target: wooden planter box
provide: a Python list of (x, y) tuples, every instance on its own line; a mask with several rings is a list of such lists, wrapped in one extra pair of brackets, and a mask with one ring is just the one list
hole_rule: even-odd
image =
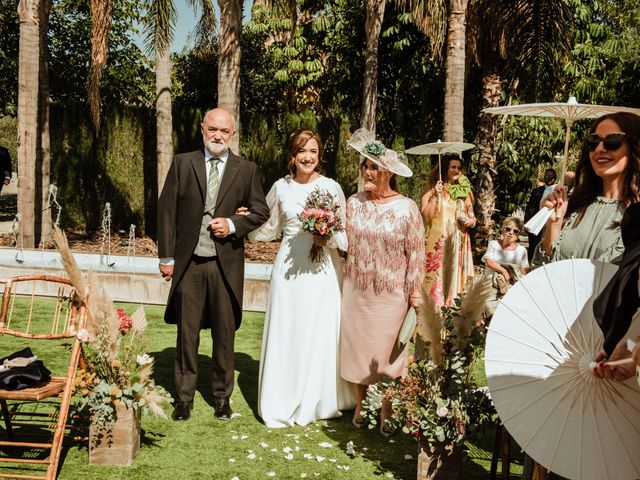
[(456, 446), (449, 450), (440, 444), (433, 446), (428, 445), (426, 441), (420, 440), (419, 445), (418, 465), (417, 480), (459, 480), (462, 474), (463, 452), (462, 446)]
[(128, 466), (132, 464), (139, 450), (140, 444), (140, 409), (129, 409), (124, 406), (120, 405), (116, 408), (117, 421), (112, 425), (102, 429), (90, 424), (89, 447), (89, 463), (95, 465), (113, 465)]

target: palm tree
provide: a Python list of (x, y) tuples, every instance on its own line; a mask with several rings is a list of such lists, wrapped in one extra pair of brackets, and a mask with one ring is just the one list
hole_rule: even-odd
[(446, 71), (446, 77), (444, 107), (444, 124), (443, 137), (445, 141), (464, 141), (464, 131), (463, 127), (464, 119), (465, 66), (466, 62), (465, 48), (466, 44), (466, 20), (467, 0), (449, 0), (448, 5)]
[[(147, 0), (146, 6), (147, 12), (144, 21), (145, 47), (149, 53), (155, 50), (156, 62), (156, 132), (157, 176), (158, 196), (161, 193), (173, 155), (171, 84), (171, 72), (170, 45), (173, 38), (177, 16), (177, 12), (173, 0)], [(188, 0), (189, 5), (194, 9), (201, 8), (202, 12), (196, 31), (196, 41), (201, 42), (207, 41), (210, 32), (215, 30), (215, 14), (211, 0)]]
[(365, 0), (366, 17), (365, 24), (365, 28), (367, 39), (367, 44), (365, 54), (365, 61), (361, 122), (361, 127), (366, 128), (375, 133), (376, 125), (377, 90), (378, 68), (378, 45), (385, 7), (385, 0)]
[(160, 195), (173, 155), (172, 128), (171, 83), (170, 45), (173, 37), (177, 14), (173, 0), (150, 0), (147, 5), (147, 15), (145, 19), (145, 45), (148, 51), (155, 50), (156, 58), (156, 143), (157, 165), (157, 177), (158, 195)]
[[(568, 33), (571, 29), (571, 15), (566, 1), (558, 0), (475, 0), (470, 7), (470, 50), (474, 59), (481, 66), (482, 76), (483, 108), (497, 106), (503, 95), (505, 84), (517, 84), (521, 100), (528, 101), (548, 100), (560, 76), (562, 56), (568, 51)], [(478, 170), (475, 181), (475, 190), (477, 194), (475, 209), (478, 221), (475, 238), (476, 252), (483, 251), (493, 230), (492, 214), (495, 210), (495, 189), (493, 177), (496, 173), (497, 162), (494, 145), (497, 131), (497, 118), (487, 114), (480, 114), (477, 142), (479, 155)]]
[[(217, 0), (220, 8), (219, 51), (218, 62), (218, 106), (231, 112), (235, 120), (237, 130), (240, 125), (240, 76), (241, 48), (240, 44), (242, 25), (242, 0)], [(232, 138), (230, 148), (237, 153), (239, 148), (239, 133)]]
[(35, 234), (34, 230), (35, 220), (35, 171), (38, 135), (38, 101), (40, 28), (40, 2), (36, 0), (20, 0), (18, 7), (20, 26), (18, 88), (18, 170), (19, 174), (18, 189), (18, 212), (21, 216), (20, 225), (20, 233), (24, 247), (33, 248), (35, 244)]
[(49, 105), (49, 78), (48, 45), (49, 16), (52, 4), (51, 0), (41, 0), (40, 7), (40, 23), (39, 27), (40, 33), (39, 71), (38, 108), (38, 126), (39, 134), (36, 159), (35, 184), (35, 220), (34, 225), (35, 235), (34, 240), (39, 239), (38, 244), (45, 244), (51, 240), (51, 234), (52, 224), (51, 211), (48, 207), (48, 202), (50, 179), (50, 165), (51, 159), (49, 117), (50, 110)]

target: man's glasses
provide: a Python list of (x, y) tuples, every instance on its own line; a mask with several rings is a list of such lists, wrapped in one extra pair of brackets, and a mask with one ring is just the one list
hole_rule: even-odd
[(625, 140), (626, 134), (624, 133), (612, 133), (603, 138), (596, 134), (592, 133), (586, 137), (586, 146), (589, 151), (594, 151), (602, 141), (604, 148), (608, 151), (614, 151), (619, 149), (623, 144)]
[(508, 233), (512, 233), (512, 232), (517, 235), (518, 233), (519, 235), (520, 230), (517, 228), (508, 227), (504, 227), (504, 231)]

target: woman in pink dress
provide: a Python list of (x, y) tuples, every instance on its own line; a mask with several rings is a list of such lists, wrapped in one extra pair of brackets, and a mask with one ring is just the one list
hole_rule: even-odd
[[(347, 225), (348, 251), (343, 288), (340, 358), (340, 375), (352, 385), (357, 399), (352, 423), (359, 429), (366, 423), (361, 414), (362, 405), (368, 386), (384, 378), (397, 378), (405, 373), (407, 360), (407, 348), (398, 349), (396, 340), (409, 306), (418, 307), (421, 300), (420, 291), (425, 272), (424, 230), (421, 214), (415, 202), (398, 193), (396, 175), (408, 177), (413, 174), (393, 150), (387, 149), (366, 129), (355, 131), (347, 144), (362, 154), (361, 168), (364, 191), (351, 196), (347, 203)], [(381, 415), (381, 432), (386, 435), (391, 433), (384, 421), (390, 416), (390, 405), (384, 403)]]

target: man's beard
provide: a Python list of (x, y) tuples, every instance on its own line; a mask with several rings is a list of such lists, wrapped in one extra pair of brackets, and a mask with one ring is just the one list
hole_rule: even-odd
[(228, 144), (224, 142), (220, 143), (217, 143), (211, 140), (203, 138), (203, 142), (208, 152), (212, 155), (218, 157), (222, 156), (226, 152), (228, 148)]

